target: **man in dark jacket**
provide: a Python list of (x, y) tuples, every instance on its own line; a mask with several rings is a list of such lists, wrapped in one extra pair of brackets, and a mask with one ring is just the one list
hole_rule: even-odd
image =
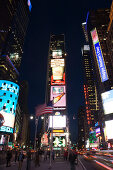
[(11, 161), (10, 163), (12, 156), (12, 151), (9, 149), (7, 152), (6, 159), (7, 163), (6, 161), (6, 167), (12, 166), (11, 165)]
[(75, 151), (71, 150), (69, 156), (69, 160), (71, 168), (71, 170), (75, 170), (75, 160), (77, 157), (77, 155), (73, 152)]

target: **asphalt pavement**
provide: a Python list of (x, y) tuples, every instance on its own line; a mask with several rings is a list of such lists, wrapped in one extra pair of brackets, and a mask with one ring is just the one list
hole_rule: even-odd
[[(70, 166), (69, 161), (60, 160), (60, 159), (58, 160), (52, 161), (52, 165), (50, 169), (50, 167), (49, 160), (45, 161), (41, 160), (40, 165), (40, 167), (36, 166), (38, 167), (35, 167), (34, 162), (35, 161), (31, 161), (31, 168), (29, 167), (30, 169), (28, 170), (49, 170), (47, 169), (56, 170), (70, 170)], [(11, 165), (11, 167), (6, 167), (5, 163), (4, 165), (0, 165), (0, 170), (18, 170), (18, 162), (14, 163), (16, 162), (12, 162)], [(83, 170), (83, 168), (80, 163), (79, 161), (77, 166), (76, 164), (76, 166), (75, 170)], [(20, 170), (26, 170), (26, 163), (27, 165), (26, 161), (27, 163), (26, 158), (23, 162), (22, 169)]]

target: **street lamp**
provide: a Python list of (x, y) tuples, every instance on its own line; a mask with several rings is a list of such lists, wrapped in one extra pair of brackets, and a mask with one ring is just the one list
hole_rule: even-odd
[(30, 116), (30, 119), (33, 120), (35, 118), (32, 116)]

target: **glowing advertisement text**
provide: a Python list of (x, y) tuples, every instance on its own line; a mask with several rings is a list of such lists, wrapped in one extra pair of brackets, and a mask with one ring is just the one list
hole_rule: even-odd
[(106, 68), (103, 57), (102, 52), (99, 41), (98, 36), (96, 29), (96, 27), (92, 32), (91, 30), (92, 41), (93, 39), (93, 44), (95, 48), (95, 51), (97, 59), (99, 69), (101, 78), (102, 83), (103, 82), (108, 80), (108, 76)]
[(0, 80), (0, 131), (4, 132), (13, 133), (14, 123), (15, 121), (16, 107), (18, 99), (19, 91), (19, 86), (16, 84), (12, 82), (4, 80)]

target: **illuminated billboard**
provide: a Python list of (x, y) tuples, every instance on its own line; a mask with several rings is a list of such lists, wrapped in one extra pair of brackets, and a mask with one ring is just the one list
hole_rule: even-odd
[(51, 59), (51, 67), (58, 67), (59, 66), (64, 67), (64, 59)]
[(56, 136), (54, 137), (53, 138), (53, 147), (65, 147), (66, 145), (65, 140), (65, 136)]
[(107, 114), (113, 113), (113, 90), (110, 90), (101, 94), (103, 106), (105, 116)]
[(55, 58), (62, 58), (62, 50), (53, 50), (52, 53), (52, 57)]
[(53, 106), (56, 107), (66, 107), (66, 87), (64, 86), (51, 86), (50, 100), (54, 101), (53, 102)]
[[(49, 128), (52, 128), (52, 124), (53, 125), (53, 129), (59, 129), (66, 128), (66, 116), (64, 115), (62, 116), (52, 116), (54, 117), (50, 116), (49, 117)], [(53, 123), (52, 122), (53, 120)]]
[(103, 57), (101, 47), (99, 41), (98, 35), (96, 29), (95, 27), (95, 29), (91, 31), (92, 41), (93, 39), (93, 44), (94, 46), (97, 59), (99, 69), (100, 73), (101, 81), (103, 82), (108, 80), (108, 76), (106, 68)]
[(96, 128), (95, 133), (96, 131), (96, 136), (97, 138), (100, 134), (100, 127)]
[(109, 139), (113, 139), (113, 130), (112, 132), (113, 126), (113, 120), (108, 120), (110, 121), (105, 121), (105, 129), (106, 133), (104, 134), (106, 134), (105, 138), (108, 140)]
[(14, 124), (16, 111), (16, 107), (18, 99), (19, 91), (19, 86), (16, 84), (12, 82), (4, 80), (0, 80), (0, 131), (2, 132), (6, 132), (13, 133)]
[(57, 66), (59, 67), (52, 67), (52, 70), (53, 80), (62, 80), (63, 79), (64, 67), (63, 67)]

